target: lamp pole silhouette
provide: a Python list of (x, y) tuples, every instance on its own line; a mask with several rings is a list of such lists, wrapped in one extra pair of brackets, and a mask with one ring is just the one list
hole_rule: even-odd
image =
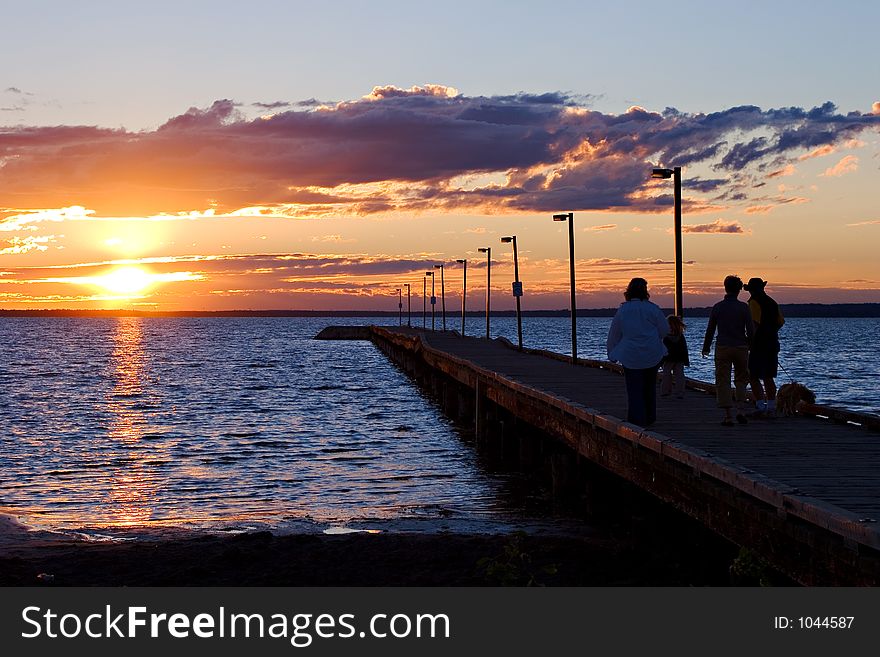
[(518, 330), (518, 347), (521, 351), (523, 347), (522, 330), (521, 299), (523, 292), (521, 283), (519, 279), (518, 268), (518, 255), (516, 235), (501, 238), (502, 243), (512, 243), (513, 247), (514, 263), (514, 273), (515, 277), (513, 287), (513, 294), (516, 300), (517, 332)]
[(462, 295), (461, 328), (461, 336), (464, 337), (465, 335), (466, 300), (467, 296), (467, 259), (458, 259), (456, 262), (463, 265), (463, 280)]
[(665, 168), (653, 168), (651, 177), (657, 179), (666, 179), (673, 178), (674, 186), (674, 247), (675, 269), (675, 289), (674, 314), (683, 318), (682, 259), (681, 198), (681, 167), (674, 167), (673, 169)]
[(402, 324), (402, 289), (400, 288), (395, 289), (398, 293), (398, 299), (399, 319), (399, 326), (403, 325)]
[(435, 307), (436, 303), (435, 288), (435, 279), (433, 271), (429, 271), (424, 275), (430, 276), (432, 281), (431, 296), (430, 300), (431, 306), (432, 330), (433, 332), (435, 329)]
[(572, 359), (573, 364), (577, 364), (577, 340), (576, 317), (575, 272), (574, 246), (573, 212), (568, 213), (554, 214), (553, 221), (568, 221), (569, 233), (570, 276), (571, 327)]
[(485, 253), (487, 254), (487, 278), (486, 301), (486, 340), (490, 339), (490, 305), (491, 283), (491, 247), (478, 248), (478, 252)]
[(446, 322), (445, 299), (444, 265), (442, 263), (433, 265), (435, 269), (440, 269), (441, 277), (441, 300), (442, 322), (442, 327), (445, 332), (446, 328)]
[(423, 329), (426, 329), (426, 283), (427, 279), (426, 275), (423, 279)]
[(407, 296), (408, 318), (408, 327), (411, 327), (411, 284), (407, 283), (403, 285), (407, 290)]

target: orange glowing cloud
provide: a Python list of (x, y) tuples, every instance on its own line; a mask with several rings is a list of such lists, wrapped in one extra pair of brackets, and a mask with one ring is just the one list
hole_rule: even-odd
[(772, 172), (768, 174), (767, 178), (785, 177), (793, 175), (796, 173), (796, 169), (793, 164), (789, 164), (781, 169)]
[(710, 223), (702, 224), (682, 225), (682, 232), (692, 234), (736, 234), (740, 235), (747, 234), (742, 225), (738, 222), (726, 222), (720, 218), (715, 221)]
[(827, 155), (834, 153), (837, 149), (833, 146), (829, 145), (824, 145), (798, 157), (798, 161), (803, 161)]
[(831, 177), (838, 177), (857, 171), (858, 169), (859, 158), (852, 155), (847, 155), (840, 160), (836, 165), (825, 170), (825, 172), (820, 176)]
[(0, 255), (25, 254), (34, 251), (45, 251), (49, 248), (48, 244), (56, 240), (55, 235), (39, 236), (29, 236), (24, 237), (16, 236), (6, 239), (0, 238)]

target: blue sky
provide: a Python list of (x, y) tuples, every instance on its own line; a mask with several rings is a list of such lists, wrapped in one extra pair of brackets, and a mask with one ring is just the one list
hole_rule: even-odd
[(410, 86), (431, 83), (454, 86), (468, 96), (555, 91), (595, 96), (593, 108), (619, 113), (635, 103), (656, 111), (671, 106), (686, 111), (710, 111), (742, 104), (813, 107), (831, 99), (843, 110), (868, 111), (879, 95), (880, 57), (876, 57), (876, 30), (880, 22), (880, 2), (747, 2), (668, 2), (372, 2), (48, 2), (6, 3), (0, 57), (9, 64), (0, 83), (34, 95), (23, 98), (0, 97), (3, 108), (25, 107), (25, 111), (3, 111), (1, 123), (81, 123), (137, 129), (153, 127), (190, 106), (205, 106), (222, 97), (242, 102), (307, 99), (334, 100), (358, 98), (376, 85)]

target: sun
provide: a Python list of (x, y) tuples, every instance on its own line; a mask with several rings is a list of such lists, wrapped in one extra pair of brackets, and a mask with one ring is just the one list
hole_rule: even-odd
[(96, 287), (113, 295), (111, 298), (121, 299), (126, 298), (139, 298), (145, 295), (148, 288), (168, 283), (199, 281), (205, 280), (205, 276), (201, 273), (188, 271), (166, 272), (153, 272), (146, 268), (132, 265), (124, 265), (97, 275), (87, 276), (42, 279), (43, 281), (82, 285)]
[(122, 295), (136, 295), (142, 292), (155, 282), (153, 275), (143, 269), (136, 267), (121, 267), (101, 276), (95, 278), (95, 283), (107, 290)]

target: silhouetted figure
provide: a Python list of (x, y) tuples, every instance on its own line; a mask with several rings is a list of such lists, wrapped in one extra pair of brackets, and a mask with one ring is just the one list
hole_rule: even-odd
[(776, 301), (765, 293), (766, 281), (753, 276), (743, 288), (751, 294), (748, 304), (755, 327), (755, 331), (749, 354), (749, 366), (752, 394), (755, 400), (757, 414), (773, 417), (776, 411), (776, 387), (774, 379), (778, 373), (778, 356), (780, 349), (778, 334), (779, 330), (784, 324), (784, 319)]
[(628, 422), (646, 427), (656, 422), (656, 377), (661, 360), (667, 352), (662, 340), (668, 334), (668, 323), (660, 308), (648, 300), (650, 296), (647, 287), (647, 281), (642, 278), (632, 278), (624, 294), (626, 302), (620, 306), (612, 322), (607, 339), (608, 359), (623, 364), (627, 392), (628, 408)]
[(725, 298), (713, 306), (706, 332), (702, 352), (703, 357), (708, 356), (716, 329), (718, 334), (715, 350), (715, 378), (718, 406), (724, 410), (723, 426), (734, 426), (732, 409), (734, 405), (731, 387), (731, 369), (733, 369), (736, 394), (736, 420), (742, 424), (748, 423), (743, 412), (746, 397), (746, 391), (749, 380), (748, 362), (749, 358), (749, 346), (752, 340), (754, 329), (748, 305), (736, 299), (744, 284), (739, 277), (730, 275), (724, 278)]
[(668, 352), (662, 362), (661, 387), (661, 396), (669, 396), (674, 389), (676, 397), (680, 399), (684, 397), (685, 385), (684, 367), (690, 365), (687, 345), (684, 333), (685, 325), (682, 319), (674, 314), (668, 317), (669, 334), (662, 340)]

